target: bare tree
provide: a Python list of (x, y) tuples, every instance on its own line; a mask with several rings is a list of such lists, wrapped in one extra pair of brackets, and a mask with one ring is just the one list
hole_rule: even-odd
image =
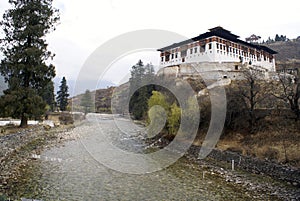
[(268, 97), (268, 93), (264, 71), (263, 69), (256, 68), (247, 66), (243, 66), (241, 70), (242, 73), (244, 78), (239, 84), (238, 87), (240, 96), (241, 96), (249, 118), (248, 119), (249, 127), (251, 132), (255, 131), (254, 130), (255, 125), (258, 121), (266, 116), (266, 114), (258, 113), (257, 110), (259, 105)]
[(285, 66), (282, 71), (278, 73), (279, 85), (275, 85), (277, 86), (277, 90), (274, 90), (273, 94), (275, 97), (280, 99), (288, 103), (290, 108), (292, 112), (295, 116), (295, 120), (299, 120), (300, 118), (299, 99), (300, 101), (300, 75), (299, 68), (296, 68), (288, 70)]

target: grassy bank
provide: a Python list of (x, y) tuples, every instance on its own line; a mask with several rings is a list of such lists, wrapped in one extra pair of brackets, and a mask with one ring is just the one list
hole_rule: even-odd
[[(291, 166), (296, 168), (300, 168), (300, 122), (292, 119), (284, 119), (280, 117), (276, 117), (266, 117), (262, 123), (263, 127), (256, 132), (251, 133), (246, 130), (235, 130), (225, 129), (225, 130), (217, 144), (216, 148), (224, 151), (226, 150), (236, 152), (248, 156), (257, 157), (257, 158)], [(199, 133), (194, 144), (197, 145), (201, 145), (203, 141), (206, 134), (205, 129)]]

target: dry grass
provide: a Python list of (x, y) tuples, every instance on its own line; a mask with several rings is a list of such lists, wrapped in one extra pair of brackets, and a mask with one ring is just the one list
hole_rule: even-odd
[(41, 127), (41, 125), (29, 125), (25, 128), (20, 128), (19, 126), (13, 125), (8, 125), (6, 126), (1, 126), (0, 129), (0, 136), (7, 135), (13, 133), (17, 133), (23, 131), (30, 130), (36, 128)]
[(295, 167), (300, 168), (300, 122), (296, 122), (293, 120), (281, 119), (277, 118), (272, 118), (271, 122), (266, 122), (266, 126), (263, 131), (258, 132), (254, 134), (245, 133), (241, 134), (241, 133), (232, 132), (227, 134), (218, 142), (217, 147), (222, 150), (228, 150), (238, 152), (243, 154), (257, 157), (261, 159), (265, 159), (275, 161), (281, 163), (286, 163)]

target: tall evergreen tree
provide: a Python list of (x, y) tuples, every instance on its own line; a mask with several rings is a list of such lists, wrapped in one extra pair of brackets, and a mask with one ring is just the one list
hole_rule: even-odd
[(47, 85), (55, 75), (55, 69), (53, 65), (45, 63), (46, 61), (54, 56), (51, 52), (47, 50), (47, 44), (45, 40), (45, 35), (56, 28), (55, 26), (59, 19), (58, 11), (52, 7), (52, 0), (8, 0), (12, 7), (3, 14), (3, 19), (0, 23), (6, 37), (0, 40), (1, 44), (1, 50), (4, 56), (0, 65), (0, 71), (8, 85), (8, 89), (4, 91), (4, 96), (1, 98), (0, 103), (5, 110), (1, 111), (3, 115), (21, 119), (20, 127), (25, 127), (29, 118), (39, 118), (45, 111), (45, 103), (41, 97), (43, 91)]
[(43, 99), (46, 103), (48, 108), (47, 110), (49, 111), (49, 110), (53, 112), (55, 108), (55, 100), (54, 89), (54, 85), (53, 81), (52, 81), (48, 83), (45, 88), (41, 93), (42, 93), (42, 97)]
[(146, 116), (148, 107), (147, 102), (151, 95), (154, 88), (153, 85), (142, 86), (148, 81), (152, 79), (154, 79), (154, 70), (152, 65), (148, 64), (147, 63), (146, 67), (140, 59), (137, 64), (133, 66), (132, 67), (131, 73), (131, 77), (129, 81), (130, 85), (130, 92), (131, 98), (129, 104), (129, 111), (133, 116), (136, 119), (141, 119), (145, 117)]
[(69, 96), (68, 91), (68, 87), (67, 82), (65, 77), (63, 77), (61, 81), (61, 85), (59, 87), (59, 91), (57, 93), (57, 102), (59, 107), (61, 111), (66, 111), (68, 103), (68, 98)]

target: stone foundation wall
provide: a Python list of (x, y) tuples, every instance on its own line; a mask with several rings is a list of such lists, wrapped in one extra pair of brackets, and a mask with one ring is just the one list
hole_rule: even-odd
[[(234, 80), (241, 80), (244, 78), (242, 73), (240, 71), (241, 67), (242, 69), (241, 63), (237, 62), (221, 62), (223, 63), (215, 62), (202, 62), (200, 63), (196, 63), (176, 65), (162, 68), (157, 72), (158, 77), (159, 76), (165, 76), (184, 77), (182, 78), (189, 77), (201, 77), (208, 80), (217, 80), (227, 78)], [(272, 73), (269, 72), (265, 75), (268, 80), (270, 78)]]

